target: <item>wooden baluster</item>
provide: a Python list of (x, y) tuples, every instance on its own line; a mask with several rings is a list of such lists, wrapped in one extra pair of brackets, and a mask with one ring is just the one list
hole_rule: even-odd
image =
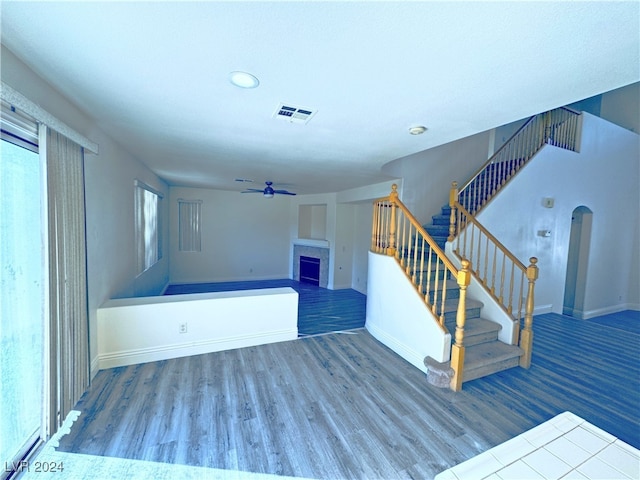
[(460, 210), (458, 210), (457, 213), (457, 218), (456, 222), (457, 226), (457, 230), (456, 243), (454, 251), (459, 254), (460, 250), (460, 236), (461, 238), (460, 232), (463, 227), (462, 222), (462, 214)]
[(431, 310), (434, 315), (437, 315), (437, 307), (439, 288), (439, 281), (440, 269), (441, 261), (439, 257), (436, 257), (436, 267), (434, 283), (434, 297)]
[(516, 264), (511, 261), (512, 269), (511, 267), (511, 272), (509, 290), (509, 302), (507, 308), (508, 313), (512, 316), (513, 304), (513, 293), (514, 281), (515, 265)]
[(373, 252), (377, 252), (377, 236), (378, 226), (377, 224), (378, 220), (378, 211), (379, 207), (377, 202), (373, 204), (372, 232), (371, 243), (371, 249)]
[(390, 222), (389, 231), (389, 244), (386, 251), (387, 255), (392, 256), (396, 255), (396, 203), (398, 196), (397, 189), (397, 185), (393, 183), (392, 187), (392, 191), (389, 197), (390, 198), (391, 206)]
[(433, 254), (431, 245), (429, 248), (428, 263), (427, 272), (426, 287), (425, 300), (428, 306), (432, 303), (429, 297), (431, 286), (432, 264), (432, 258)]
[(490, 290), (491, 294), (495, 296), (495, 282), (497, 255), (497, 244), (494, 244), (493, 261), (492, 271), (491, 286)]
[(460, 391), (462, 387), (465, 351), (464, 342), (464, 331), (466, 320), (466, 293), (467, 288), (470, 283), (471, 275), (470, 269), (471, 265), (467, 259), (462, 259), (462, 269), (458, 271), (457, 282), (460, 288), (460, 294), (456, 318), (455, 342), (452, 346), (451, 355), (451, 367), (454, 371), (454, 375), (451, 380), (450, 388), (455, 391)]
[(408, 227), (408, 231), (407, 236), (405, 240), (404, 247), (407, 253), (407, 265), (406, 263), (405, 273), (409, 276), (411, 269), (412, 255), (411, 244), (410, 240), (412, 235), (412, 230), (413, 226), (409, 221)]
[(447, 281), (448, 271), (445, 265), (443, 263), (443, 283), (442, 290), (440, 314), (439, 318), (440, 324), (444, 326), (445, 322), (445, 307), (447, 287)]
[(489, 246), (489, 239), (490, 238), (486, 237), (485, 246), (485, 253), (484, 274), (484, 279), (483, 281), (485, 286), (489, 285), (488, 284), (488, 262), (489, 254), (488, 256)]
[(396, 219), (394, 223), (397, 227), (396, 228), (396, 245), (395, 256), (401, 264), (405, 260), (405, 256), (404, 252), (406, 251), (405, 245), (404, 234), (404, 230), (407, 220), (404, 215), (398, 215), (398, 210), (396, 210)]
[[(450, 218), (449, 235), (447, 241), (452, 242), (457, 232), (456, 225), (456, 211), (455, 204), (458, 200), (458, 195), (457, 182), (453, 181), (451, 186), (449, 198), (449, 205), (451, 209)], [(459, 224), (457, 226), (459, 229)]]
[(463, 247), (462, 252), (459, 252), (460, 256), (463, 257), (467, 257), (466, 249), (467, 247), (467, 237), (468, 223), (468, 219), (467, 214), (465, 214), (464, 221), (463, 243)]
[(420, 269), (419, 284), (420, 292), (424, 294), (423, 290), (424, 280), (424, 262), (425, 244), (425, 240), (424, 236), (421, 236), (421, 245), (420, 250), (421, 252)]
[(533, 333), (532, 328), (534, 304), (534, 296), (535, 282), (538, 277), (537, 257), (531, 257), (529, 266), (526, 273), (528, 281), (528, 290), (526, 302), (525, 312), (524, 327), (520, 335), (520, 346), (524, 351), (524, 352), (520, 359), (520, 366), (524, 368), (529, 368), (531, 364)]
[(491, 176), (492, 180), (491, 181), (490, 198), (494, 196), (496, 192), (497, 188), (497, 171), (498, 165), (494, 164), (494, 162), (491, 162), (490, 167), (491, 165)]
[(398, 253), (398, 258), (400, 265), (404, 267), (405, 264), (404, 243), (406, 224), (406, 217), (403, 216), (399, 223), (400, 229), (398, 234), (398, 238), (400, 243), (400, 248), (397, 249)]
[(384, 253), (386, 246), (387, 239), (386, 238), (386, 218), (388, 211), (386, 204), (380, 204), (379, 217), (379, 229), (378, 236), (379, 234), (378, 243), (378, 249), (379, 253)]
[(477, 255), (477, 259), (476, 263), (477, 267), (476, 270), (476, 274), (478, 278), (482, 278), (480, 269), (481, 267), (481, 246), (482, 232), (478, 227), (478, 240)]
[(506, 259), (506, 255), (503, 251), (503, 258), (501, 271), (500, 288), (499, 295), (498, 299), (501, 304), (504, 304), (504, 288)]
[(413, 267), (413, 273), (412, 278), (413, 284), (417, 286), (417, 280), (418, 258), (418, 232), (417, 227), (415, 231), (414, 248), (414, 252), (413, 258), (414, 256)]
[(518, 296), (519, 301), (518, 305), (517, 316), (515, 317), (518, 321), (517, 326), (519, 331), (520, 326), (520, 322), (523, 317), (523, 294), (524, 286), (526, 275), (526, 270), (521, 272), (520, 281), (519, 298)]

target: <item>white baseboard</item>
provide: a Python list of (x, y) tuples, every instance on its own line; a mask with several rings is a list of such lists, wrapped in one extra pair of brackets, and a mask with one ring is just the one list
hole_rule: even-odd
[(105, 369), (136, 364), (202, 354), (278, 342), (298, 339), (298, 330), (292, 329), (218, 339), (213, 339), (197, 342), (191, 342), (183, 344), (163, 345), (149, 348), (101, 354), (98, 359), (99, 369)]
[(553, 313), (553, 309), (552, 311), (553, 305), (550, 304), (546, 305), (534, 306), (533, 316), (542, 314)]
[(424, 364), (424, 357), (414, 350), (390, 335), (386, 332), (373, 325), (366, 323), (365, 327), (371, 334), (375, 338), (388, 347), (411, 364), (425, 373), (427, 373), (427, 369)]
[(600, 316), (616, 313), (628, 310), (632, 310), (636, 311), (640, 310), (640, 304), (635, 304), (627, 303), (625, 304), (621, 304), (582, 312), (581, 318), (586, 320)]

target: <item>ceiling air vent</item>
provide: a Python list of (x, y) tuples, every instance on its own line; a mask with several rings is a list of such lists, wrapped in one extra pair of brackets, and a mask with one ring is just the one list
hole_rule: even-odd
[(298, 107), (284, 104), (280, 104), (274, 113), (274, 117), (285, 120), (291, 123), (295, 123), (306, 124), (313, 116), (316, 112), (310, 109), (303, 107)]

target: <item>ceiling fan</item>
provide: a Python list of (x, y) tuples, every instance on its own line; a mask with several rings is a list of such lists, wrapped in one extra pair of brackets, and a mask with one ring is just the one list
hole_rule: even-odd
[(273, 182), (269, 181), (265, 181), (266, 187), (263, 189), (255, 189), (251, 188), (241, 192), (242, 193), (263, 193), (264, 198), (272, 198), (276, 194), (292, 195), (296, 195), (296, 193), (290, 192), (286, 190), (276, 189), (272, 189)]

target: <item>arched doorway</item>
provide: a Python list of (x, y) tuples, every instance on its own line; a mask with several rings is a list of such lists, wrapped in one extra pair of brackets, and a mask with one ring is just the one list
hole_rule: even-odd
[(583, 318), (587, 269), (591, 232), (593, 212), (585, 206), (578, 206), (572, 213), (570, 238), (569, 245), (564, 297), (563, 306), (563, 314), (579, 318)]

